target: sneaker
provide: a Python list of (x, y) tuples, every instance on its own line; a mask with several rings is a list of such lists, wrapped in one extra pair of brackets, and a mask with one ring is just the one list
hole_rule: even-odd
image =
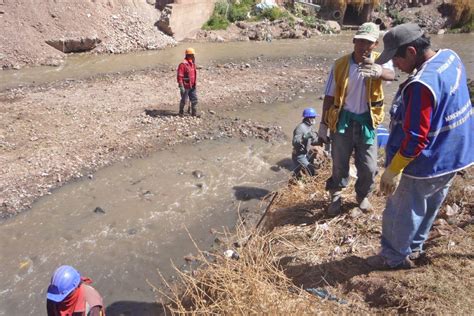
[(369, 257), (366, 259), (366, 263), (371, 267), (376, 270), (392, 270), (407, 269), (411, 269), (416, 267), (415, 263), (407, 256), (401, 263), (396, 266), (392, 267), (388, 264), (385, 258), (381, 255), (376, 255)]
[(373, 207), (368, 198), (368, 197), (361, 198), (357, 197), (356, 199), (359, 205), (359, 208), (363, 211), (369, 211), (373, 209)]
[(336, 216), (340, 214), (341, 212), (342, 203), (342, 199), (340, 194), (341, 192), (340, 191), (332, 194), (332, 200), (327, 210), (327, 214), (330, 216)]

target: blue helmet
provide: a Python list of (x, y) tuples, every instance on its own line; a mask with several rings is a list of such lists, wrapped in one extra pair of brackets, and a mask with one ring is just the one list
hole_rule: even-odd
[(80, 273), (72, 267), (67, 265), (63, 265), (56, 269), (51, 279), (51, 283), (48, 288), (47, 293), (47, 299), (56, 302), (61, 302), (74, 290), (80, 285), (81, 279)]
[(318, 116), (315, 109), (311, 108), (308, 108), (304, 109), (303, 113), (303, 117), (306, 118), (316, 118), (314, 117)]

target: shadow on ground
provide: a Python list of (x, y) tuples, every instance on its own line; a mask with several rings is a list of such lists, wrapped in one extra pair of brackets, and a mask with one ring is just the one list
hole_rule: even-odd
[(145, 109), (145, 114), (151, 117), (155, 117), (166, 116), (176, 116), (179, 114), (175, 111), (168, 110), (164, 109), (162, 110), (154, 109)]
[(256, 199), (260, 200), (261, 199), (270, 193), (270, 191), (268, 190), (256, 187), (244, 186), (234, 186), (233, 188), (235, 191), (234, 195), (237, 200), (246, 201), (253, 200), (251, 199)]
[(123, 301), (118, 301), (109, 305), (106, 309), (106, 315), (109, 316), (154, 316), (165, 315), (165, 310), (163, 305), (157, 303), (149, 302)]
[(328, 285), (335, 286), (346, 282), (355, 276), (366, 274), (374, 270), (369, 266), (367, 265), (365, 259), (355, 256), (351, 256), (345, 258), (316, 265), (302, 264), (304, 265), (295, 265), (285, 266), (293, 259), (290, 257), (285, 257), (281, 259), (279, 263), (284, 269), (286, 275), (292, 279), (296, 286), (306, 288), (315, 288)]
[(286, 158), (281, 160), (276, 163), (276, 166), (272, 166), (271, 169), (272, 170), (276, 172), (277, 172), (281, 169), (285, 169), (291, 171), (293, 171), (295, 167), (294, 163), (293, 163), (292, 159), (288, 158)]

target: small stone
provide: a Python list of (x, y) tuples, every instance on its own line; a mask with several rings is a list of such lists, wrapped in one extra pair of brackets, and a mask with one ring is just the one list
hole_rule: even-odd
[(199, 179), (200, 178), (204, 177), (204, 176), (203, 172), (199, 170), (196, 170), (192, 172), (192, 174), (194, 177)]
[(358, 207), (354, 207), (354, 208), (350, 210), (349, 215), (352, 219), (355, 219), (363, 215), (363, 214), (362, 210)]
[(191, 253), (183, 257), (185, 261), (190, 262), (196, 261), (196, 257), (192, 254)]
[(456, 204), (452, 204), (454, 205), (447, 205), (446, 208), (446, 214), (449, 218), (450, 217), (454, 216), (458, 214), (459, 208)]
[(224, 256), (228, 258), (235, 259), (233, 260), (237, 260), (241, 257), (240, 256), (236, 251), (232, 250), (229, 249), (224, 252)]
[(448, 225), (447, 221), (441, 218), (439, 219), (438, 219), (434, 222), (434, 226), (444, 226)]
[(104, 214), (106, 213), (105, 210), (100, 207), (96, 207), (93, 212), (97, 214)]

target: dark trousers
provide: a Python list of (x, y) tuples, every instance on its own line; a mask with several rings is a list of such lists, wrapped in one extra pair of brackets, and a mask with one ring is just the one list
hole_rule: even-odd
[(184, 93), (181, 93), (181, 98), (179, 106), (179, 112), (180, 114), (184, 114), (184, 108), (187, 101), (189, 97), (189, 99), (191, 103), (191, 110), (192, 115), (196, 115), (197, 111), (197, 107), (198, 101), (197, 94), (195, 86), (194, 88), (186, 89), (185, 89)]

